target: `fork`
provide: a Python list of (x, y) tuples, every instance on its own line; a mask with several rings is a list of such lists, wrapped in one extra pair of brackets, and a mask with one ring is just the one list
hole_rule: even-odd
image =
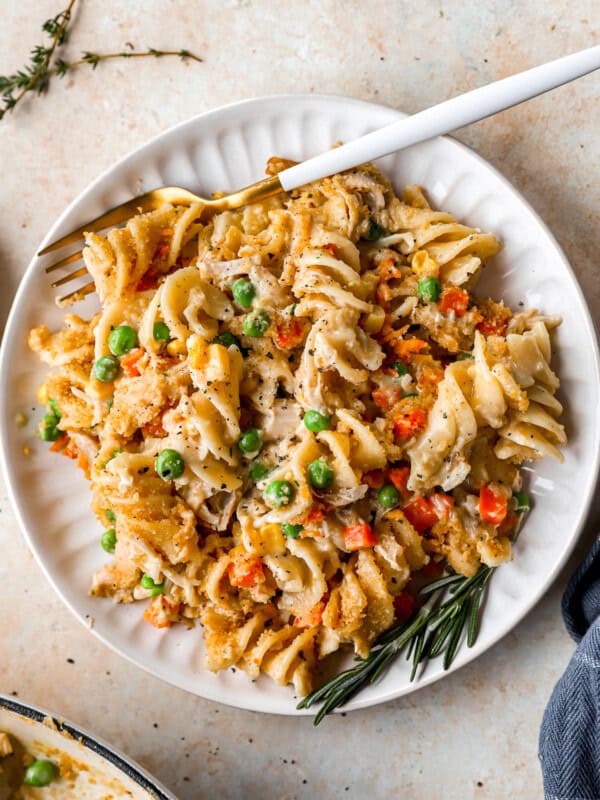
[[(600, 44), (469, 91), (393, 123), (291, 167), (231, 194), (211, 199), (204, 198), (180, 187), (171, 186), (155, 189), (120, 205), (46, 246), (37, 254), (41, 256), (81, 240), (85, 232), (96, 232), (121, 224), (137, 213), (154, 210), (166, 203), (177, 205), (201, 204), (199, 216), (237, 208), (294, 189), (325, 177), (476, 122), (569, 82), (600, 68)], [(69, 305), (82, 299), (96, 289), (93, 281), (56, 300), (59, 306)], [(81, 249), (46, 267), (47, 274), (76, 263), (83, 257)], [(84, 276), (88, 270), (82, 267), (52, 282), (52, 288), (58, 288)]]

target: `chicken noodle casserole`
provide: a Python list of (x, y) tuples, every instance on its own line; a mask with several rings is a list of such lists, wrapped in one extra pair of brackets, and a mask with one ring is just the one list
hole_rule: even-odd
[[(100, 544), (115, 557), (94, 576), (90, 593), (122, 602), (144, 601), (144, 619), (158, 628), (199, 619), (203, 626), (207, 668), (217, 671), (235, 665), (255, 677), (262, 671), (303, 695), (312, 689), (319, 661), (347, 644), (364, 656), (378, 636), (412, 612), (413, 573), (436, 576), (447, 566), (464, 575), (510, 560), (522, 462), (549, 455), (559, 459), (565, 436), (555, 393), (560, 383), (550, 367), (550, 332), (561, 320), (531, 310), (514, 313), (501, 302), (471, 294), (484, 265), (501, 247), (494, 236), (456, 222), (451, 214), (431, 209), (420, 187), (407, 187), (401, 200), (374, 166), (366, 165), (275, 198), (198, 222), (198, 207), (166, 207), (136, 217), (106, 236), (87, 234), (84, 255), (103, 307), (90, 321), (67, 314), (63, 329), (53, 334), (43, 325), (30, 332), (29, 345), (52, 368), (41, 394), (49, 409), (39, 431), (55, 450), (76, 459), (90, 480), (93, 510), (106, 529)], [(283, 162), (273, 159), (268, 169), (275, 172)]]

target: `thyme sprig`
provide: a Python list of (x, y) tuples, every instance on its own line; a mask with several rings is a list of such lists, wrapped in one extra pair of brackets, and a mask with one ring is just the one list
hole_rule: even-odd
[(9, 112), (14, 110), (18, 103), (30, 92), (41, 94), (47, 89), (52, 76), (63, 77), (72, 69), (86, 64), (95, 69), (101, 61), (132, 58), (155, 58), (175, 56), (185, 60), (203, 61), (200, 57), (185, 49), (173, 50), (160, 50), (153, 48), (140, 51), (134, 50), (104, 53), (97, 53), (90, 51), (83, 52), (80, 58), (70, 61), (55, 57), (56, 50), (67, 41), (68, 27), (72, 18), (72, 10), (77, 0), (70, 0), (67, 7), (52, 18), (45, 21), (41, 28), (50, 38), (49, 43), (35, 46), (31, 51), (29, 63), (12, 74), (4, 76), (0, 75), (0, 120)]
[[(314, 720), (314, 726), (318, 725), (327, 714), (344, 705), (364, 688), (376, 681), (396, 657), (407, 647), (406, 659), (413, 662), (409, 681), (415, 680), (420, 665), (435, 657), (443, 656), (443, 667), (446, 671), (453, 661), (466, 629), (466, 642), (468, 647), (472, 647), (477, 639), (482, 603), (486, 586), (496, 568), (483, 565), (472, 578), (457, 574), (449, 574), (422, 587), (419, 593), (426, 600), (413, 618), (384, 633), (377, 641), (366, 658), (356, 657), (356, 665), (345, 670), (302, 699), (297, 705), (297, 709), (306, 709), (320, 703), (320, 708)], [(516, 509), (518, 520), (515, 531), (515, 538), (519, 532), (526, 514), (530, 508), (528, 496), (523, 492), (516, 494)]]

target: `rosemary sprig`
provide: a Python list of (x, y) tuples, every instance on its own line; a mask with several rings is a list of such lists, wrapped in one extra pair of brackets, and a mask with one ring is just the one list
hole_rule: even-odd
[[(297, 709), (307, 709), (321, 702), (321, 706), (315, 718), (314, 725), (318, 725), (326, 715), (345, 704), (365, 687), (375, 682), (403, 649), (407, 647), (406, 659), (412, 662), (410, 681), (415, 679), (420, 665), (432, 658), (443, 656), (443, 667), (446, 671), (453, 661), (464, 633), (465, 625), (467, 629), (466, 644), (472, 648), (477, 638), (482, 601), (486, 586), (496, 568), (483, 565), (473, 577), (467, 577), (456, 574), (447, 575), (422, 587), (419, 594), (427, 600), (413, 618), (383, 634), (378, 640), (366, 658), (357, 657), (356, 665), (345, 670), (302, 699), (297, 705)], [(520, 492), (515, 496), (518, 519), (515, 531), (515, 538), (520, 531), (525, 515), (530, 509), (529, 499), (525, 492)]]
[(49, 44), (36, 46), (31, 50), (29, 63), (21, 69), (12, 74), (0, 77), (0, 121), (9, 112), (30, 92), (43, 93), (47, 88), (52, 76), (64, 77), (69, 71), (81, 65), (88, 64), (94, 70), (101, 61), (118, 59), (175, 56), (185, 60), (203, 61), (200, 57), (185, 49), (173, 50), (159, 50), (152, 48), (142, 52), (137, 50), (103, 53), (85, 51), (78, 60), (69, 61), (59, 58), (54, 59), (55, 52), (67, 39), (67, 30), (71, 20), (73, 7), (78, 0), (70, 0), (67, 7), (52, 18), (44, 22), (42, 29), (50, 38)]

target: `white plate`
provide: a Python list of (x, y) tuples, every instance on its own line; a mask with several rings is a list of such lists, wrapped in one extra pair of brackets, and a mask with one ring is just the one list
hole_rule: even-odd
[[(409, 182), (424, 185), (433, 204), (456, 215), (459, 220), (497, 234), (505, 247), (487, 268), (480, 288), (516, 307), (521, 303), (563, 316), (553, 365), (560, 375), (569, 442), (562, 465), (547, 459), (530, 471), (528, 483), (535, 505), (517, 545), (514, 560), (501, 568), (492, 580), (478, 641), (473, 649), (461, 648), (452, 668), (456, 669), (474, 658), (511, 630), (548, 588), (573, 548), (584, 521), (598, 470), (600, 421), (598, 349), (589, 313), (576, 279), (552, 235), (519, 194), (485, 160), (450, 138), (436, 139), (382, 160), (381, 165), (398, 190)], [(142, 604), (122, 606), (87, 596), (91, 575), (107, 559), (99, 544), (100, 528), (89, 510), (90, 497), (84, 477), (68, 460), (49, 453), (47, 445), (32, 437), (41, 410), (31, 413), (37, 386), (43, 382), (45, 369), (26, 347), (27, 330), (43, 321), (55, 328), (62, 321), (43, 269), (53, 255), (46, 260), (34, 258), (19, 289), (7, 327), (0, 363), (0, 417), (3, 467), (15, 510), (29, 545), (58, 593), (84, 624), (94, 620), (92, 632), (119, 653), (168, 682), (195, 694), (242, 708), (275, 713), (296, 713), (293, 692), (263, 677), (255, 683), (238, 670), (213, 675), (202, 668), (201, 632), (178, 627), (160, 632), (142, 620)], [(399, 113), (387, 108), (344, 98), (313, 96), (274, 96), (246, 101), (203, 114), (163, 134), (114, 166), (78, 197), (49, 232), (46, 243), (136, 194), (163, 184), (178, 184), (207, 195), (216, 190), (232, 190), (261, 178), (267, 157), (274, 154), (299, 160), (398, 119)], [(444, 675), (439, 659), (430, 664), (418, 682), (410, 684), (404, 660), (395, 664), (382, 681), (362, 692), (347, 708), (360, 708), (406, 694)], [(32, 419), (25, 429), (17, 429), (14, 421), (18, 411), (26, 411)], [(78, 313), (95, 310), (91, 297)]]
[(57, 764), (64, 761), (71, 762), (75, 772), (69, 780), (62, 778), (52, 782), (43, 792), (35, 793), (35, 797), (56, 798), (63, 800), (104, 800), (108, 797), (128, 798), (132, 800), (178, 800), (169, 791), (139, 765), (120, 752), (110, 747), (107, 743), (60, 717), (56, 717), (41, 709), (25, 704), (19, 700), (0, 695), (0, 731), (7, 733), (13, 740), (13, 747), (20, 745), (28, 754), (40, 759), (48, 759)]

